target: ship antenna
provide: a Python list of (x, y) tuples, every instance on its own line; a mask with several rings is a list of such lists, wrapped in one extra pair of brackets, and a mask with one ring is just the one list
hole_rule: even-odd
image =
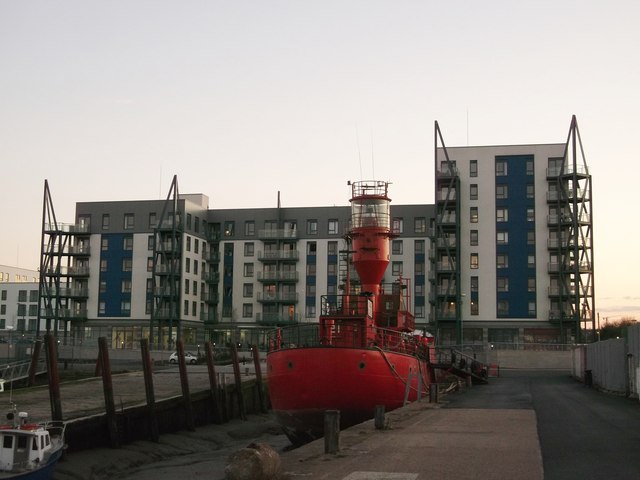
[(359, 163), (360, 175), (360, 179), (363, 180), (362, 167), (361, 153), (360, 148), (359, 137), (359, 133), (357, 125), (356, 126), (356, 135), (358, 154)]
[(373, 128), (371, 128), (371, 151), (372, 171), (372, 178), (375, 179), (375, 169), (374, 156), (373, 137)]

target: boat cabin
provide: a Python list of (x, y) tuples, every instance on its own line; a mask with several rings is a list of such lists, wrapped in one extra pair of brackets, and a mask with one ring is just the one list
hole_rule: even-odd
[(47, 455), (52, 448), (50, 433), (42, 425), (26, 423), (26, 414), (20, 412), (20, 422), (16, 425), (0, 425), (0, 471), (5, 472), (16, 472), (36, 469), (44, 462)]

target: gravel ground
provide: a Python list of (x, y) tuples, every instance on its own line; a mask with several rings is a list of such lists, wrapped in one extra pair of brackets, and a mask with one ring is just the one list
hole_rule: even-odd
[(53, 480), (104, 480), (115, 479), (146, 480), (199, 479), (220, 480), (225, 478), (224, 469), (231, 454), (254, 442), (266, 443), (279, 452), (290, 447), (290, 443), (270, 414), (265, 415), (249, 415), (247, 421), (234, 420), (226, 424), (198, 427), (194, 433), (186, 431), (162, 435), (158, 443), (147, 441), (128, 444), (119, 449), (97, 449), (66, 454), (57, 467)]

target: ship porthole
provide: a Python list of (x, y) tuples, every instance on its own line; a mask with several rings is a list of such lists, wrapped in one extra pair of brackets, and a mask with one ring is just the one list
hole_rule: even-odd
[(293, 362), (289, 361), (287, 365), (289, 369), (292, 369), (293, 367)]
[(359, 364), (359, 368), (362, 369), (364, 369), (366, 365), (365, 362), (361, 361)]

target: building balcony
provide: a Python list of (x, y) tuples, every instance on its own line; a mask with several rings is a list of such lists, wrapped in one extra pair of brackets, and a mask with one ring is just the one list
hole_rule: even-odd
[(82, 245), (76, 245), (72, 246), (68, 249), (68, 253), (71, 255), (78, 256), (90, 256), (91, 252), (91, 249), (89, 245), (85, 245), (81, 244)]
[(274, 251), (270, 251), (266, 252), (259, 251), (257, 257), (259, 261), (295, 261), (299, 260), (299, 251), (295, 250), (278, 250)]
[(165, 275), (172, 274), (179, 275), (180, 273), (179, 267), (176, 265), (160, 264), (156, 264), (155, 266), (154, 273), (160, 275)]
[(200, 314), (200, 320), (206, 325), (211, 325), (219, 323), (220, 320), (218, 315), (215, 309), (214, 309), (207, 312), (203, 310)]
[(282, 292), (276, 293), (258, 292), (257, 297), (257, 301), (261, 303), (285, 303), (289, 304), (298, 302), (298, 292), (290, 292), (286, 293)]
[(437, 272), (452, 272), (456, 271), (456, 266), (455, 262), (437, 262), (436, 264), (436, 268)]
[(183, 227), (180, 217), (174, 222), (172, 218), (164, 219), (164, 220), (156, 226), (156, 229), (160, 231), (172, 231), (175, 227), (176, 231), (182, 231)]
[(210, 251), (206, 252), (203, 256), (204, 260), (210, 263), (219, 263), (220, 261), (220, 254), (219, 252), (214, 250), (215, 251)]
[(256, 320), (259, 325), (268, 326), (278, 326), (291, 325), (299, 323), (301, 319), (301, 315), (298, 313), (291, 314), (271, 313), (267, 313), (261, 312), (256, 314)]
[(166, 254), (177, 255), (181, 253), (180, 241), (164, 240), (166, 241), (161, 241), (157, 243), (156, 247), (156, 251), (162, 253)]
[(444, 249), (455, 248), (457, 244), (457, 239), (454, 237), (448, 237), (444, 238), (440, 237), (442, 238), (437, 238), (436, 244), (438, 248)]
[(206, 233), (206, 238), (208, 242), (213, 243), (219, 243), (221, 239), (221, 232), (216, 230), (208, 230)]
[(446, 179), (459, 176), (459, 172), (456, 166), (450, 165), (450, 166), (445, 164), (440, 167), (436, 172), (436, 178), (438, 179), (443, 178), (441, 179)]
[(215, 284), (219, 283), (220, 279), (220, 273), (218, 272), (203, 272), (202, 275), (202, 280), (210, 284)]
[(456, 199), (456, 193), (455, 189), (451, 189), (449, 190), (441, 191), (440, 190), (436, 196), (436, 201), (439, 202), (444, 202), (455, 201)]
[(261, 240), (279, 240), (294, 239), (298, 239), (298, 233), (297, 229), (259, 229), (258, 232), (258, 238)]
[(206, 292), (201, 292), (201, 300), (207, 303), (212, 304), (218, 304), (219, 302), (219, 293), (217, 292), (210, 292), (204, 291)]
[(58, 314), (58, 318), (65, 320), (87, 320), (88, 318), (87, 311), (86, 307), (81, 309), (59, 309)]
[(44, 227), (45, 233), (49, 234), (56, 233), (82, 234), (86, 235), (90, 234), (90, 226), (87, 224), (66, 224), (58, 223), (57, 225), (52, 223), (47, 223)]
[(54, 269), (50, 268), (46, 269), (44, 273), (45, 276), (73, 276), (77, 277), (79, 276), (88, 277), (90, 274), (90, 268), (87, 266), (63, 266)]
[(437, 216), (437, 222), (442, 225), (456, 225), (457, 221), (457, 216), (454, 214), (442, 214)]
[(168, 307), (164, 307), (155, 310), (153, 314), (153, 319), (160, 320), (170, 320), (172, 319), (178, 321), (179, 319), (177, 308), (172, 309)]
[(299, 278), (299, 273), (296, 271), (277, 271), (273, 272), (258, 272), (257, 276), (258, 282), (297, 282)]

